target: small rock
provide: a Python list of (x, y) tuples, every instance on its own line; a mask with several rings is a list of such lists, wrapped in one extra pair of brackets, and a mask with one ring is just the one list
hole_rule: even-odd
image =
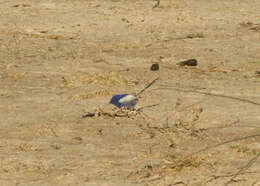
[(152, 66), (150, 68), (151, 71), (155, 71), (159, 70), (159, 64), (157, 63), (156, 63), (152, 64)]
[(182, 61), (178, 63), (177, 64), (177, 65), (182, 66), (197, 66), (197, 60), (195, 59), (190, 59), (188, 60)]
[(152, 7), (154, 8), (159, 7), (160, 4), (160, 0), (153, 0), (157, 3)]
[(81, 141), (84, 140), (80, 137), (75, 137), (72, 139), (78, 140), (76, 141)]
[(258, 76), (260, 76), (260, 71), (255, 71), (255, 74)]
[(47, 30), (43, 30), (41, 31), (40, 32), (40, 33), (44, 33), (44, 34), (49, 32)]

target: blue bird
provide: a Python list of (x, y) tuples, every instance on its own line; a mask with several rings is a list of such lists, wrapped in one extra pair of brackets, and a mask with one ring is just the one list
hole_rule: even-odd
[(142, 93), (154, 83), (156, 83), (154, 82), (160, 78), (157, 78), (150, 83), (143, 89), (137, 94), (136, 95), (128, 94), (117, 94), (112, 97), (109, 103), (114, 105), (119, 108), (124, 107), (125, 107), (130, 110), (134, 108), (138, 101), (138, 99), (137, 97)]
[(119, 108), (124, 107), (126, 107), (128, 109), (133, 109), (137, 103), (138, 101), (137, 97), (133, 95), (129, 94), (118, 94), (116, 95), (115, 95), (111, 98), (110, 103), (114, 105)]

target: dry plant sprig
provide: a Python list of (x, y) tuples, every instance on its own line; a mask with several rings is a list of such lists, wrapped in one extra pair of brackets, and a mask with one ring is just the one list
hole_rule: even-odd
[(202, 159), (199, 158), (194, 156), (189, 156), (191, 157), (188, 157), (176, 160), (179, 162), (175, 164), (174, 165), (171, 161), (170, 166), (171, 169), (176, 169), (174, 170), (180, 171), (185, 167), (192, 167), (196, 168), (200, 166), (202, 163)]
[(114, 110), (107, 112), (109, 111), (104, 111), (103, 109), (99, 108), (95, 109), (95, 112), (88, 112), (87, 114), (83, 114), (82, 117), (82, 118), (95, 117), (105, 116), (113, 118), (118, 117), (127, 117), (129, 118), (135, 116), (142, 113), (140, 112), (144, 110), (144, 109), (154, 107), (160, 105), (158, 104), (153, 104), (155, 105), (150, 105), (141, 107), (137, 109), (132, 110), (126, 109), (128, 108), (123, 107), (119, 109)]
[(247, 99), (237, 97), (229, 96), (230, 95), (217, 94), (205, 92), (194, 90), (181, 89), (176, 87), (177, 88), (173, 87), (168, 86), (170, 87), (161, 87), (156, 89), (173, 89), (177, 91), (183, 92), (196, 93), (210, 96), (219, 97), (230, 99), (242, 102), (249, 103), (255, 105), (260, 106), (260, 103), (255, 102)]
[(244, 140), (257, 137), (260, 137), (260, 134), (253, 134), (255, 135), (251, 135), (242, 137), (236, 138), (222, 142), (211, 146), (209, 146), (193, 153), (189, 155), (185, 156), (187, 157), (195, 155), (200, 153), (211, 149), (214, 148), (230, 143)]
[[(192, 136), (196, 137), (200, 137), (200, 133), (204, 131), (202, 130), (196, 126), (200, 118), (203, 111), (203, 108), (199, 107), (197, 108), (193, 108), (188, 110), (182, 109), (181, 111), (177, 111), (175, 114), (174, 123), (173, 128), (175, 132), (179, 131), (185, 133), (187, 133)], [(178, 114), (181, 113), (181, 115)], [(184, 112), (184, 116), (183, 114)]]
[(240, 120), (238, 119), (234, 121), (229, 124), (224, 125), (226, 126), (212, 127), (200, 129), (203, 131), (207, 131), (209, 130), (220, 129), (228, 128), (231, 127), (229, 128), (234, 127), (239, 127), (236, 125), (234, 125), (240, 122)]
[[(235, 142), (252, 138), (259, 137), (260, 137), (260, 134), (253, 134), (255, 135), (251, 135), (242, 137), (229, 140), (210, 146), (207, 147), (195, 152), (190, 154), (183, 158), (184, 160), (190, 158), (188, 157), (193, 157), (193, 156), (205, 151), (209, 150), (213, 148), (216, 148), (223, 145), (230, 143)], [(228, 176), (232, 176), (230, 180), (226, 183), (226, 185), (230, 184), (235, 178), (246, 170), (250, 168), (256, 161), (260, 156), (260, 151), (256, 156), (249, 161), (246, 165), (239, 169), (240, 170), (236, 173)], [(181, 166), (182, 162), (182, 161), (177, 163), (172, 167), (176, 167)]]
[(240, 175), (251, 167), (257, 160), (260, 156), (260, 152), (258, 152), (258, 154), (248, 161), (247, 164), (242, 167), (234, 174), (232, 176), (228, 182), (227, 181), (225, 185), (227, 185), (234, 181), (235, 178)]
[[(210, 146), (207, 147), (199, 150), (186, 156), (183, 158), (184, 160), (190, 158), (188, 157), (193, 157), (193, 156), (205, 151), (215, 148), (216, 148), (223, 145), (230, 143), (239, 141), (248, 139), (258, 137), (260, 137), (260, 134), (254, 134), (256, 135), (251, 135), (242, 137), (229, 140), (225, 141), (221, 143), (220, 143)], [(178, 164), (174, 165), (174, 167), (177, 166), (179, 166), (177, 165), (181, 163), (176, 163)], [(256, 157), (259, 157), (260, 156), (258, 153)]]
[(110, 112), (102, 110), (101, 108), (97, 108), (94, 113), (92, 112), (90, 112), (81, 116), (84, 118), (93, 117), (101, 117), (101, 116), (114, 118), (117, 117), (130, 117), (136, 115), (137, 115), (137, 111), (133, 110), (129, 110), (123, 107), (121, 108), (116, 110), (108, 111)]
[[(213, 180), (215, 180), (221, 178), (225, 178), (234, 176), (236, 174), (228, 174), (224, 175), (212, 175), (209, 177), (213, 177), (208, 180), (204, 182), (205, 184), (211, 182)], [(241, 172), (240, 175), (244, 174), (253, 173), (257, 173), (255, 172), (243, 172), (245, 173)]]

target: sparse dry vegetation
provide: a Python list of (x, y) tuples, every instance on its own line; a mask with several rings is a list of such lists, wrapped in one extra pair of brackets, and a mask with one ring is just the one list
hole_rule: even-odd
[[(166, 186), (179, 185), (260, 185), (260, 125), (260, 76), (259, 29), (260, 1), (207, 1), (203, 0), (191, 1), (151, 0), (147, 1), (105, 0), (24, 0), (2, 0), (0, 4), (0, 143), (0, 185), (111, 185), (115, 186), (152, 185)], [(119, 93), (136, 93), (158, 76), (158, 81), (141, 95), (136, 110), (117, 109), (108, 103), (112, 95)], [(179, 66), (178, 62), (189, 59), (196, 59), (196, 66)], [(151, 64), (158, 64), (159, 70), (150, 71)]]

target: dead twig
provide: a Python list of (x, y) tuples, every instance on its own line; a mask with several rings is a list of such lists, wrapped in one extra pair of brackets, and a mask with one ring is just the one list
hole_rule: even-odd
[(212, 127), (201, 129), (199, 130), (204, 131), (205, 131), (217, 129), (221, 129), (232, 128), (252, 128), (259, 129), (260, 127), (256, 126), (250, 126), (244, 125), (246, 126), (242, 125), (238, 125), (236, 126), (224, 126), (216, 127)]
[(234, 127), (238, 127), (233, 125), (239, 123), (240, 120), (238, 119), (234, 121), (229, 124), (228, 124), (224, 126), (214, 127), (204, 128), (200, 130), (205, 131), (217, 129), (229, 128)]
[(188, 90), (172, 87), (162, 87), (157, 89), (173, 89), (177, 91), (184, 92), (196, 93), (210, 96), (219, 97), (230, 99), (243, 102), (248, 103), (255, 105), (260, 106), (260, 103), (259, 103), (249, 100), (242, 98), (235, 97), (227, 95), (218, 94), (203, 92), (195, 90)]
[(144, 109), (154, 107), (160, 105), (158, 104), (154, 104), (152, 105), (144, 106), (137, 109), (137, 111), (142, 111)]
[(260, 156), (260, 152), (257, 152), (259, 153), (250, 160), (248, 162), (245, 166), (241, 167), (235, 174), (234, 173), (230, 179), (225, 185), (227, 185), (234, 181), (235, 178), (250, 168), (257, 160)]
[(213, 148), (216, 148), (223, 145), (234, 142), (245, 140), (251, 138), (260, 137), (260, 134), (253, 134), (255, 135), (251, 135), (242, 137), (236, 138), (222, 142), (223, 143), (214, 144), (216, 145), (209, 146), (200, 150), (189, 155), (188, 154), (188, 158), (189, 156), (193, 156), (202, 152), (209, 150)]
[[(213, 177), (211, 178), (204, 183), (208, 183), (214, 180), (221, 178), (225, 178), (234, 176), (236, 174), (228, 174), (224, 175), (213, 175), (209, 177)], [(257, 172), (246, 172), (242, 173), (241, 171), (240, 175), (241, 174), (255, 173)]]
[(127, 117), (136, 116), (137, 114), (141, 114), (141, 111), (145, 110), (143, 109), (154, 107), (160, 105), (158, 104), (154, 104), (152, 105), (144, 106), (134, 110), (128, 110), (128, 109), (123, 107), (119, 109), (112, 111), (108, 112), (103, 110), (100, 108), (96, 109), (96, 111), (94, 112), (89, 112), (85, 114), (82, 115), (82, 118), (97, 117), (104, 116), (113, 117), (111, 118), (120, 117)]
[[(254, 134), (256, 135), (251, 135), (242, 137), (229, 140), (210, 146), (207, 147), (199, 150), (188, 155), (183, 158), (183, 160), (189, 159), (189, 158), (202, 152), (207, 151), (211, 149), (219, 147), (226, 144), (239, 141), (244, 140), (251, 138), (260, 137), (260, 134)], [(179, 162), (172, 166), (172, 167), (176, 167), (181, 166), (181, 165), (183, 161), (179, 161)], [(260, 152), (258, 155), (257, 153), (256, 159), (260, 156)], [(244, 170), (243, 168), (242, 172)]]

